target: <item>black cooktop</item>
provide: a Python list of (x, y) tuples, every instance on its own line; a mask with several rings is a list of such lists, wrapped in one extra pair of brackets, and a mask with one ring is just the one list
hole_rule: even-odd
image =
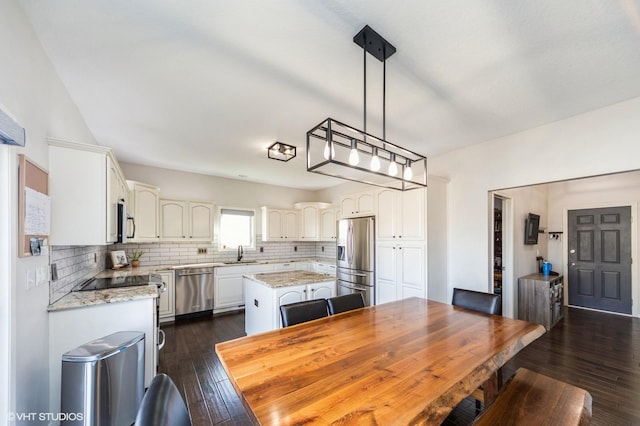
[(107, 289), (117, 288), (147, 285), (151, 283), (148, 275), (142, 275), (140, 276), (112, 277), (113, 278), (93, 278), (85, 281), (78, 286), (74, 291), (89, 291)]

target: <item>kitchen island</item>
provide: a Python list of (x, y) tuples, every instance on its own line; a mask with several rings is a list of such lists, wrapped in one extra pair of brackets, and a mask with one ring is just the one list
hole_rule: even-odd
[(334, 276), (304, 271), (287, 271), (281, 272), (266, 273), (243, 275), (245, 302), (245, 332), (249, 335), (277, 329), (282, 327), (279, 306), (300, 301), (332, 297), (336, 295), (336, 280)]

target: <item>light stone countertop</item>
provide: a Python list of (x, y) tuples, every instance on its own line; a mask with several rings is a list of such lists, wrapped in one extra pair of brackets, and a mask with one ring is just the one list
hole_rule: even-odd
[(129, 267), (114, 270), (106, 269), (96, 275), (96, 278), (107, 278), (127, 276), (145, 275), (161, 271), (168, 271), (196, 267), (218, 267), (245, 266), (265, 264), (284, 263), (309, 262), (326, 263), (335, 265), (335, 258), (300, 258), (289, 260), (277, 259), (250, 261), (234, 262), (223, 263), (225, 262), (216, 262), (192, 264), (171, 265), (140, 266), (135, 268)]
[(115, 303), (150, 298), (154, 298), (158, 297), (158, 292), (156, 284), (148, 285), (89, 291), (79, 291), (71, 292), (47, 307), (49, 312), (90, 306), (108, 303)]
[[(139, 286), (80, 292), (74, 290), (47, 307), (49, 312), (83, 307), (108, 303), (113, 303), (153, 297), (157, 297), (157, 289), (155, 285)], [(227, 263), (217, 262), (196, 264), (174, 265), (161, 265), (129, 267), (114, 270), (108, 269), (104, 270), (94, 277), (99, 278), (106, 278), (147, 275), (161, 271), (170, 271), (190, 267), (219, 267), (276, 263), (313, 262), (334, 264), (335, 260), (331, 258), (300, 258), (287, 260), (280, 259), (262, 260), (254, 262)], [(248, 275), (246, 277), (261, 277), (267, 275), (273, 275), (269, 278), (269, 283), (261, 282), (271, 288), (330, 281), (336, 277), (305, 271), (289, 271), (283, 272)], [(281, 275), (280, 282), (275, 277), (276, 275)], [(261, 278), (251, 278), (259, 282)]]
[(286, 271), (282, 272), (277, 272), (243, 275), (243, 277), (272, 288), (277, 288), (284, 287), (317, 283), (322, 282), (333, 281), (337, 280), (334, 276), (311, 272), (303, 271)]

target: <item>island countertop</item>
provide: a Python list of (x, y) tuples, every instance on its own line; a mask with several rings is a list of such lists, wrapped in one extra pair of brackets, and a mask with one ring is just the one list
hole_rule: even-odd
[(259, 283), (271, 288), (277, 288), (298, 285), (303, 285), (322, 282), (333, 281), (337, 280), (334, 276), (305, 271), (295, 270), (296, 271), (273, 272), (267, 273), (251, 274), (243, 275), (243, 277)]

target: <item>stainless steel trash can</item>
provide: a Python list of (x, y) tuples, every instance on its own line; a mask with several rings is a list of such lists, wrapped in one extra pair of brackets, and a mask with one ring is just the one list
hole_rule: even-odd
[(62, 425), (111, 426), (130, 425), (134, 423), (138, 409), (144, 393), (144, 333), (135, 331), (121, 331), (87, 343), (62, 355), (61, 401), (61, 412), (69, 415), (69, 421), (62, 421)]

